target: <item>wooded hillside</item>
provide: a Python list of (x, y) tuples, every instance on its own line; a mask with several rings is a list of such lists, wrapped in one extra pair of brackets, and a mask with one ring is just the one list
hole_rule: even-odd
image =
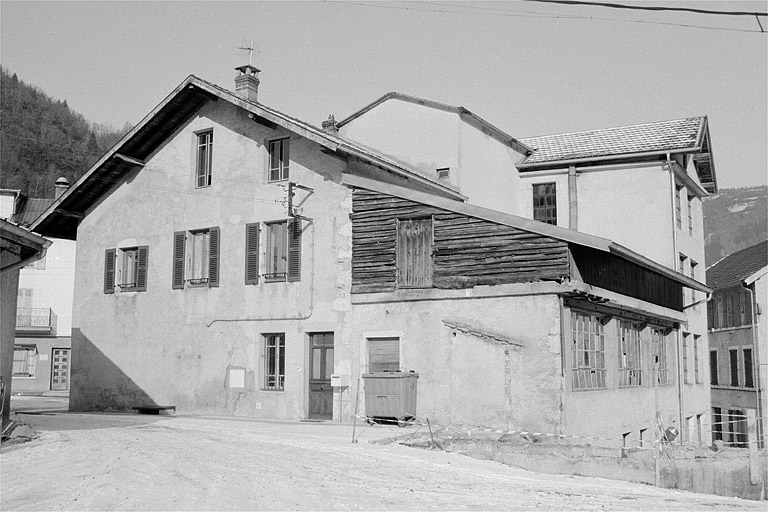
[(0, 188), (18, 189), (29, 197), (52, 198), (54, 194), (53, 182), (60, 176), (65, 176), (72, 184), (105, 152), (129, 130), (129, 125), (119, 130), (112, 127), (89, 123), (79, 114), (71, 110), (66, 102), (53, 99), (36, 87), (26, 83), (0, 66)]
[(727, 189), (721, 189), (718, 193), (707, 198), (702, 203), (704, 218), (704, 230), (706, 243), (705, 254), (706, 266), (708, 267), (730, 254), (768, 239), (768, 186)]

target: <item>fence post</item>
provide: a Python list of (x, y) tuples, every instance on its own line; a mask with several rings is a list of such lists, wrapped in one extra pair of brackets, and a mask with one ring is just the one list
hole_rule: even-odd
[(758, 457), (758, 442), (756, 424), (756, 414), (754, 409), (746, 409), (748, 430), (747, 435), (749, 462), (750, 483), (753, 485), (759, 484), (761, 479), (760, 461)]

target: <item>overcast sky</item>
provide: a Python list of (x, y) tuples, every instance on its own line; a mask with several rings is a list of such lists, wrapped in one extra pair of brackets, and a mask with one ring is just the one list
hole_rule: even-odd
[[(662, 13), (518, 1), (498, 2), (334, 2), (17, 2), (2, 0), (0, 7), (0, 65), (68, 105), (91, 121), (120, 127), (138, 122), (190, 74), (234, 90), (234, 67), (248, 62), (248, 53), (237, 48), (255, 42), (254, 64), (261, 69), (260, 102), (318, 126), (331, 112), (339, 120), (391, 90), (467, 108), (517, 138), (697, 116), (708, 115), (718, 181), (721, 188), (766, 184), (768, 170), (768, 39), (755, 18), (666, 12)], [(682, 6), (731, 11), (768, 11), (767, 1), (687, 2), (643, 0), (632, 5)], [(767, 30), (768, 21), (764, 15), (759, 20)]]

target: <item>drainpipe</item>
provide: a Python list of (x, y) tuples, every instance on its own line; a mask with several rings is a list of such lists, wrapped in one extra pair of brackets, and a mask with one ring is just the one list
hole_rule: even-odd
[(576, 179), (577, 177), (575, 165), (571, 164), (569, 167), (568, 179), (569, 199), (569, 228), (576, 231), (578, 228), (578, 218), (577, 195), (577, 184)]
[(757, 418), (758, 423), (757, 436), (759, 444), (757, 449), (761, 449), (762, 439), (762, 433), (764, 428), (763, 423), (763, 413), (761, 400), (763, 391), (761, 382), (760, 359), (756, 317), (755, 299), (753, 290), (742, 282), (741, 284), (743, 289), (748, 292), (750, 299), (751, 327), (753, 350), (752, 363), (755, 370), (753, 377), (756, 380)]
[[(676, 354), (678, 376), (677, 381), (679, 426), (681, 433), (679, 437), (681, 444), (688, 436), (688, 429), (684, 422), (684, 397), (683, 389), (684, 385), (683, 378), (684, 378), (682, 366), (682, 335), (679, 326), (676, 332), (676, 343), (677, 347)], [(671, 216), (673, 240), (673, 257), (672, 268), (677, 269), (679, 255), (677, 237), (677, 227), (675, 214), (676, 188), (673, 165), (670, 153), (666, 153), (666, 165), (670, 175)]]

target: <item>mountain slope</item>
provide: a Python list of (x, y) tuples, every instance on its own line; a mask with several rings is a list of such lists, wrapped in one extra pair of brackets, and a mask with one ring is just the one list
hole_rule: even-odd
[(728, 189), (721, 189), (718, 193), (707, 198), (702, 202), (704, 221), (704, 230), (706, 243), (705, 252), (706, 267), (710, 266), (724, 257), (737, 251), (754, 245), (768, 238), (768, 186)]

